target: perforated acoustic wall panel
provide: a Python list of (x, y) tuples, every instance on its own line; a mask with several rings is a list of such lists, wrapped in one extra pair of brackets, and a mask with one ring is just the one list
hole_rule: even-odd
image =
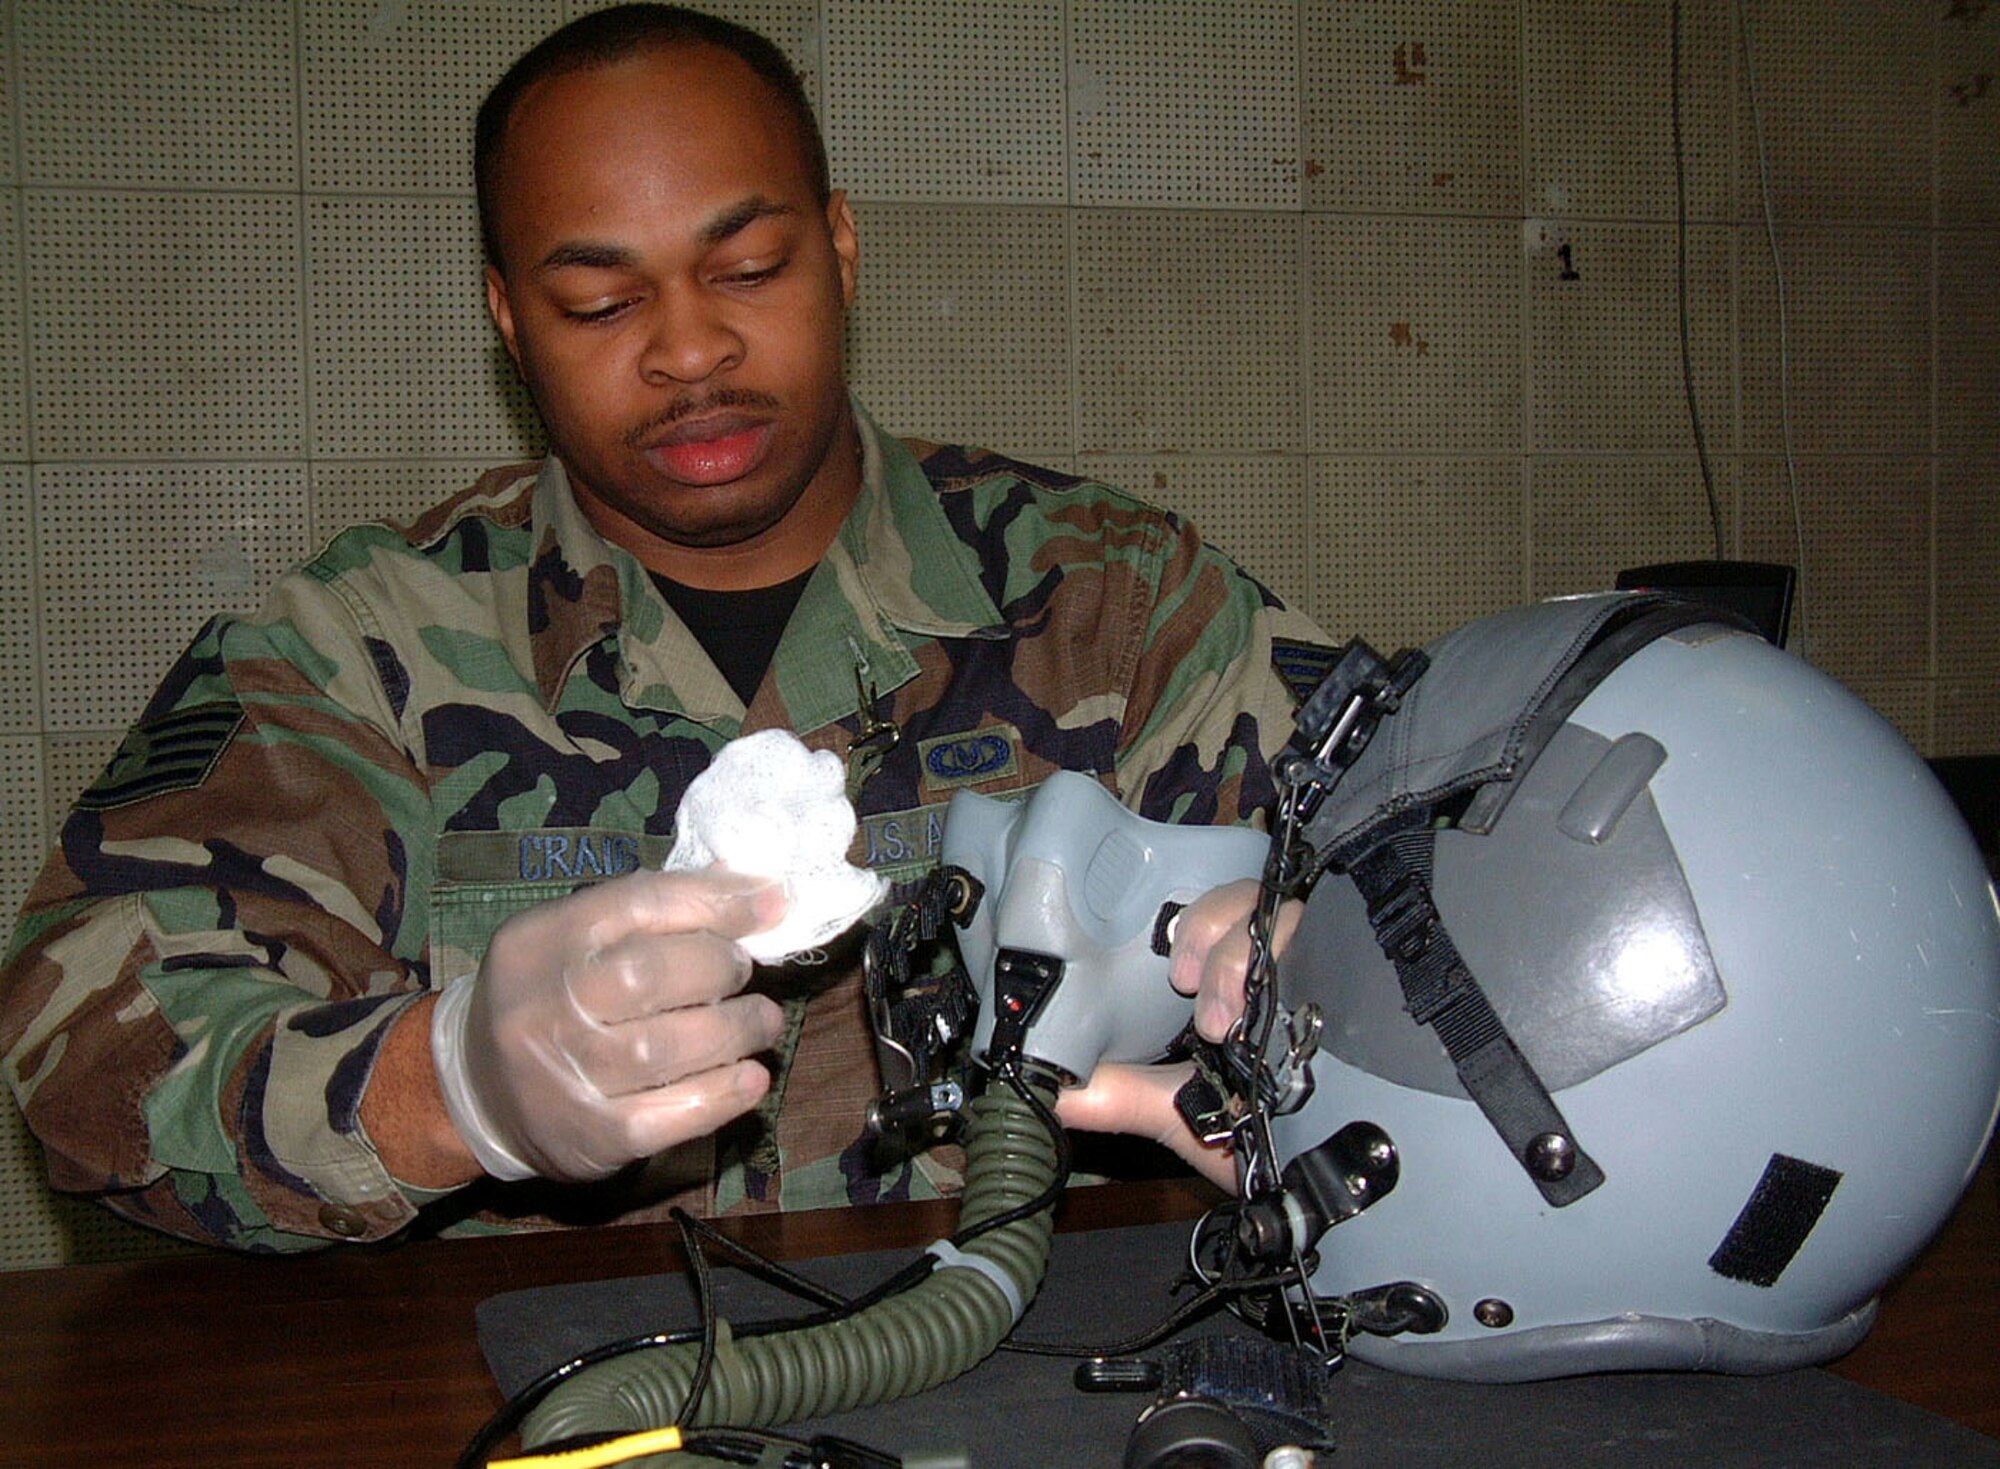
[(1520, 67), (1519, 7), (1515, 0), (1465, 0), (1453, 5), (1420, 0), (1355, 4), (1350, 0), (1312, 0), (1301, 9), (1303, 174), (1304, 203), (1308, 210), (1514, 216), (1521, 209), (1519, 81)]
[(302, 344), (297, 309), (300, 267), (299, 200), (277, 195), (29, 190), (26, 197), (26, 282), (35, 452), (46, 459), (298, 456), (305, 448)]
[(1047, 0), (995, 0), (981, 6), (976, 25), (957, 9), (927, 0), (860, 0), (830, 4), (825, 48), (827, 77), (830, 165), (841, 184), (863, 198), (1062, 203), (1066, 197), (1063, 119), (1062, 5)]
[[(1816, 659), (1850, 680), (1917, 677), (1930, 666), (1931, 517), (1933, 462), (1921, 456), (1854, 456), (1838, 458), (1806, 457), (1800, 465), (1805, 533), (1804, 567), (1812, 600), (1808, 610)], [(1779, 560), (1794, 556), (1793, 532), (1779, 461), (1747, 457), (1743, 467), (1743, 534), (1745, 553), (1753, 559)]]
[(2000, 231), (1951, 231), (1937, 235), (1938, 279), (1937, 447), (1946, 454), (2000, 453), (2000, 290)]
[(2000, 108), (1991, 99), (2000, 94), (2000, 28), (1990, 24), (1990, 4), (1948, 4), (1938, 37), (1938, 71), (1935, 90), (1938, 124), (1938, 219), (1945, 224), (2000, 224), (2000, 171), (1993, 168), (1993, 159), (2000, 154)]
[[(304, 469), (298, 465), (248, 464), (143, 468), (43, 467), (37, 474), (44, 652), (54, 670), (45, 687), (47, 725), (52, 730), (81, 730), (128, 720), (143, 703), (170, 662), (212, 613), (252, 611), (277, 572), (303, 558), (308, 546)], [(146, 549), (117, 576), (106, 577), (105, 546)]]
[[(1983, 37), (1994, 22), (1985, 3), (1902, 4), (1889, 0), (1829, 0), (1818, 5), (1745, 2), (1739, 9), (1751, 59), (1744, 81), (1753, 81), (1772, 175), (1775, 211), (1781, 219), (1926, 224), (1932, 219), (1933, 119), (1943, 80), (1937, 69), (1936, 43), (1955, 26), (1969, 22)], [(1749, 111), (1752, 91), (1739, 85), (1736, 127), (1739, 178), (1755, 183), (1759, 129)], [(1753, 186), (1738, 190), (1743, 216), (1753, 219), (1761, 206)]]
[(0, 149), (0, 187), (12, 186), (18, 182), (16, 153), (18, 145), (19, 127), (13, 125), (16, 117), (18, 97), (15, 60), (18, 55), (17, 32), (13, 6), (0, 7), (0, 51), (4, 51), (8, 64), (0, 69), (0, 105), (10, 123), (8, 146)]
[[(860, 227), (863, 270), (848, 343), (851, 380), (886, 426), (1104, 476), (1184, 513), (1340, 637), (1399, 647), (1529, 596), (1604, 587), (1622, 565), (1720, 553), (1805, 563), (1795, 646), (1861, 692), (1930, 754), (2000, 749), (2000, 291), (2000, 4), (1974, 0), (1680, 0), (1679, 151), (1689, 229), (1679, 231), (1673, 9), (1657, 0), (719, 0), (708, 8), (769, 33), (802, 74)], [(538, 453), (544, 438), (485, 317), (469, 164), (472, 109), (515, 54), (597, 0), (0, 0), (0, 631), (16, 654), (0, 667), (0, 903), (15, 908), (64, 809), (106, 760), (173, 654), (211, 613), (254, 607), (274, 577), (355, 517), (413, 515), (489, 466)], [(17, 1118), (0, 1117), (0, 1266), (112, 1255), (156, 1246), (98, 1211), (47, 1197)], [(1724, 534), (1716, 546), (1682, 379), (1682, 250), (1690, 359)], [(1766, 161), (1781, 257), (1774, 267), (1764, 233)], [(1798, 447), (1797, 522), (1783, 451)]]
[[(1529, 440), (1534, 450), (1667, 451), (1691, 447), (1677, 301), (1680, 251), (1671, 225), (1580, 221), (1539, 225), (1525, 265), (1527, 328)], [(1732, 372), (1732, 231), (1707, 226), (1690, 229), (1686, 241), (1690, 360), (1707, 443), (1712, 452), (1726, 452), (1734, 443)]]
[[(1070, 0), (1069, 113), (1074, 204), (1297, 209), (1300, 198), (1297, 6), (1284, 0), (1236, 0), (1231, 5), (1162, 4), (1152, 0)], [(959, 12), (967, 24), (984, 12), (982, 5)]]
[(245, 0), (228, 6), (162, 3), (143, 4), (17, 4), (20, 87), (17, 136), (30, 186), (231, 190), (290, 189), (298, 183), (297, 81), (294, 7), (285, 0)]
[(1522, 447), (1522, 226), (1509, 221), (1384, 219), (1309, 216), (1306, 222), (1307, 355), (1312, 450), (1317, 453), (1382, 453), (1420, 456), (1472, 452), (1519, 452)]
[(34, 734), (40, 730), (40, 681), (32, 652), (40, 620), (33, 552), (33, 507), (29, 470), (23, 465), (0, 465), (0, 645), (10, 651), (0, 662), (0, 734)]
[(24, 894), (45, 854), (46, 831), (42, 799), (43, 759), (39, 740), (33, 735), (0, 735), (0, 755), (6, 762), (0, 769), (0, 811), (7, 823), (0, 837), (0, 880), (11, 894)]
[(0, 456), (15, 463), (27, 460), (25, 316), (20, 259), (20, 200), (12, 190), (0, 196)]
[[(1932, 446), (1931, 404), (1934, 267), (1930, 239), (1924, 231), (1898, 228), (1802, 226), (1782, 232), (1781, 263), (1788, 278), (1790, 351), (1797, 445), (1806, 452), (1924, 452)], [(1742, 270), (1743, 440), (1747, 449), (1766, 451), (1782, 447), (1780, 384), (1781, 344), (1776, 284), (1767, 252), (1760, 241), (1745, 241)]]
[(513, 59), (566, 17), (558, 0), (313, 0), (297, 6), (298, 48), (302, 64), (300, 97), (307, 190), (465, 193), (470, 163), (469, 121), (482, 96)]
[[(55, 1263), (69, 1253), (57, 1202), (42, 1182), (40, 1154), (11, 1100), (0, 1108), (0, 1270)], [(0, 844), (0, 889), (17, 907), (45, 853), (42, 740), (34, 734), (0, 735)]]
[[(1941, 669), (1952, 671), (2000, 667), (2000, 628), (1988, 614), (1994, 594), (1994, 548), (2000, 544), (2000, 495), (1997, 491), (1992, 455), (1944, 458), (1939, 467), (1937, 530), (1937, 662)], [(2000, 728), (2000, 707), (1985, 736)]]
[[(1673, 115), (1673, 5), (1629, 0), (1528, 0), (1522, 20), (1527, 209), (1530, 214), (1563, 218), (1668, 221), (1677, 216)], [(1727, 0), (1682, 0), (1680, 29), (1682, 168), (1690, 218), (1707, 221), (1732, 218), (1731, 7)]]
[(1297, 389), (1299, 223), (1293, 216), (1260, 214), (1110, 210), (1080, 212), (1077, 221), (1079, 439), (1084, 452), (1128, 450), (1235, 450), (1297, 452), (1302, 442)]
[(1517, 604), (1525, 598), (1526, 535), (1523, 461), (1514, 457), (1451, 459), (1402, 455), (1357, 459), (1327, 456), (1311, 460), (1310, 497), (1312, 536), (1313, 582), (1311, 609), (1335, 640), (1360, 634), (1381, 651), (1422, 644), (1482, 613)]
[(865, 252), (847, 359), (853, 385), (873, 413), (902, 433), (985, 447), (1028, 458), (1068, 454), (1072, 440), (1068, 219), (1061, 209), (863, 201), (855, 207)]
[[(1529, 464), (1530, 595), (1557, 595), (1590, 586), (1603, 578), (1602, 568), (1642, 544), (1657, 561), (1699, 560), (1712, 554), (1713, 540), (1707, 492), (1698, 462), (1685, 454), (1653, 459), (1603, 456), (1538, 457)], [(1729, 539), (1736, 519), (1735, 464), (1724, 459), (1711, 465), (1716, 507)]]
[(541, 438), (528, 400), (486, 316), (474, 208), (468, 200), (314, 198), (305, 201), (306, 309), (314, 448), (318, 456), (524, 456), (539, 449)]

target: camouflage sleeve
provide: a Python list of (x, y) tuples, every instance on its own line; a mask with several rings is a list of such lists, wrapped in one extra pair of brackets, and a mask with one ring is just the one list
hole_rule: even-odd
[(1326, 639), (1309, 618), (1289, 608), (1176, 516), (1165, 515), (1150, 578), (1152, 600), (1133, 619), (1132, 673), (1120, 745), (1119, 784), (1139, 811), (1152, 819), (1206, 823), (1263, 825), (1276, 795), (1269, 765), (1292, 732), (1298, 692), (1280, 673), (1280, 649), (1324, 647)]
[(360, 1127), (359, 1101), (387, 1024), (423, 990), (430, 819), (423, 784), (398, 730), (393, 655), (361, 631), (345, 602), (309, 574), (286, 578), (259, 621), (215, 621), (195, 638), (97, 782), (79, 799), (22, 913), (0, 981), (0, 1060), (60, 1189), (95, 1194), (120, 1214), (182, 1236), (252, 1250), (291, 1250), (394, 1233), (415, 1214)]

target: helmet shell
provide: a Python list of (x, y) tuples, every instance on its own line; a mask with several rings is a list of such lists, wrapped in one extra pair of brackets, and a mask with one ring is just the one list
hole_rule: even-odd
[[(1945, 792), (1897, 731), (1832, 679), (1754, 636), (1705, 624), (1659, 636), (1609, 670), (1572, 711), (1484, 834), (1445, 829), (1436, 837), (1433, 898), (1452, 940), (1606, 1181), (1566, 1207), (1551, 1207), (1465, 1092), (1434, 1035), (1411, 1020), (1352, 883), (1340, 872), (1322, 877), (1280, 971), (1286, 1004), (1318, 1003), (1327, 1021), (1308, 1105), (1273, 1126), (1286, 1161), (1359, 1119), (1384, 1129), (1401, 1156), (1398, 1187), (1321, 1239), (1314, 1291), (1330, 1297), (1409, 1279), (1445, 1303), (1449, 1321), (1435, 1335), (1353, 1339), (1355, 1357), (1423, 1375), (1503, 1381), (1624, 1368), (1773, 1370), (1836, 1356), (1865, 1334), (1876, 1296), (1946, 1219), (1977, 1164), (2000, 1104), (2000, 913), (1984, 859)], [(1561, 830), (1591, 753), (1651, 740), (1661, 756), (1598, 840)], [(1831, 1183), (1816, 1219), (1798, 1212)]]

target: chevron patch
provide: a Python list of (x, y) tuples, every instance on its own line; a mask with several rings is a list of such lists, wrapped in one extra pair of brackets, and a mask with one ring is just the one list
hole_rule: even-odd
[(1342, 649), (1284, 638), (1273, 638), (1272, 643), (1272, 666), (1291, 693), (1295, 703), (1303, 705), (1338, 663)]
[(197, 788), (207, 779), (244, 722), (243, 709), (233, 702), (215, 702), (172, 711), (134, 726), (99, 777), (78, 800), (79, 808), (100, 811), (129, 805), (158, 795)]

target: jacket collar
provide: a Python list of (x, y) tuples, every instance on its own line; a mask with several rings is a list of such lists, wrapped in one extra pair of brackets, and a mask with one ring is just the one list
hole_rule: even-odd
[[(853, 407), (863, 451), (862, 491), (803, 594), (755, 705), (756, 726), (783, 723), (803, 734), (858, 710), (860, 685), (882, 696), (915, 676), (918, 667), (907, 637), (1005, 637), (1003, 618), (980, 582), (977, 558), (953, 531), (923, 470), (906, 446), (883, 432), (856, 402)], [(560, 461), (545, 459), (533, 490), (533, 560), (529, 573), (528, 611), (534, 670), (547, 708), (556, 708), (576, 662), (608, 637), (615, 643), (621, 698), (630, 706), (676, 712), (734, 735), (745, 726), (747, 712), (700, 646), (664, 601), (636, 557), (604, 540), (582, 513)]]

